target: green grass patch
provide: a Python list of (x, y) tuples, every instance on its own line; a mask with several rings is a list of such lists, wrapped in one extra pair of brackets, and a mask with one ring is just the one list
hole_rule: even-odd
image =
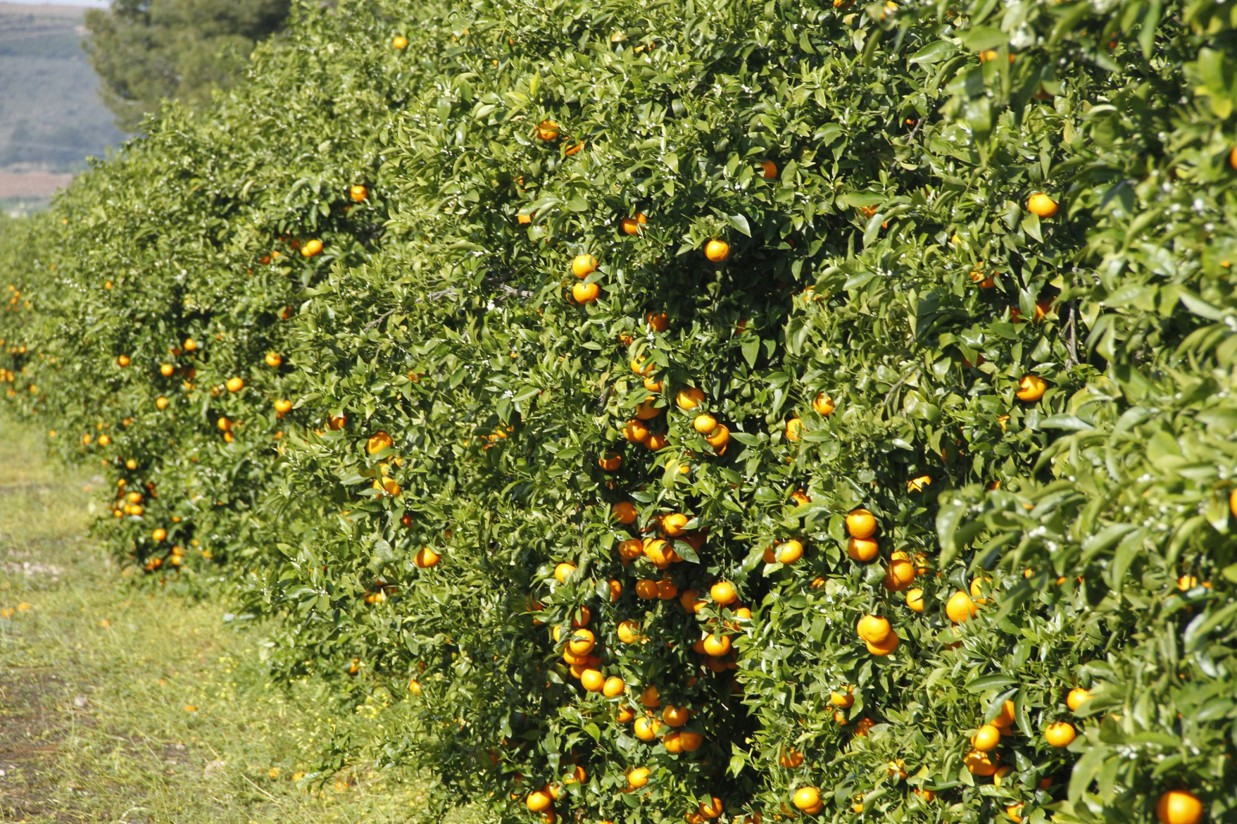
[[(330, 742), (349, 741), (349, 751), (379, 752), (387, 736), (382, 708), (368, 707), (350, 716), (334, 716), (322, 687), (307, 681), (284, 688), (270, 684), (263, 661), (261, 628), (226, 623), (227, 606), (213, 599), (193, 600), (133, 585), (87, 536), (88, 523), (104, 498), (101, 478), (55, 468), (44, 461), (37, 439), (5, 422), (0, 452), (0, 766), (0, 821), (406, 821), (426, 806), (427, 782), (411, 770), (344, 761), (324, 770), (319, 763)], [(453, 822), (477, 820), (457, 813)]]

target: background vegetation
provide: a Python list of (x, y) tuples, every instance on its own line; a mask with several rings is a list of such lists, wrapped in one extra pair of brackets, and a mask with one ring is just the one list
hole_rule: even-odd
[(101, 461), (116, 488), (97, 530), (123, 561), (169, 588), (223, 591), (270, 624), (275, 671), (328, 684), (342, 707), (398, 705), (386, 758), (427, 764), (444, 781), (443, 804), (476, 799), (494, 820), (664, 821), (801, 815), (829, 821), (1199, 821), (1233, 816), (1234, 518), (1235, 197), (1233, 10), (1211, 3), (725, 3), (479, 0), (467, 8), (382, 2), (297, 7), (288, 40), (260, 49), (248, 80), (204, 115), (173, 105), (116, 161), (97, 167), (1, 253), (13, 272), (2, 326), (12, 407), (43, 422), (61, 455)]

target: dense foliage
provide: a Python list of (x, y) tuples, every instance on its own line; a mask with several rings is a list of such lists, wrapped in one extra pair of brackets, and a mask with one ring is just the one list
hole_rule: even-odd
[(289, 41), (261, 50), (246, 83), (203, 117), (173, 107), (117, 160), (95, 168), (19, 239), (1, 241), (13, 285), (0, 328), (15, 407), (45, 420), (63, 454), (102, 459), (119, 483), (112, 516), (99, 525), (119, 554), (163, 582), (233, 586), (250, 615), (274, 618), (273, 661), (281, 672), (333, 678), (351, 702), (412, 702), (387, 755), (431, 764), (451, 798), (492, 802), (495, 819), (640, 822), (777, 819), (913, 821), (1222, 821), (1234, 815), (1237, 474), (1237, 348), (1234, 9), (1207, 2), (749, 3), (477, 0), (467, 7), (386, 1), (299, 8)]
[(102, 82), (102, 97), (123, 129), (134, 130), (147, 114), (158, 111), (170, 97), (198, 107), (208, 105), (215, 90), (228, 87), (245, 72), (248, 57), (254, 46), (282, 29), (290, 10), (290, 0), (250, 0), (240, 3), (224, 0), (113, 0), (109, 9), (91, 9), (86, 12), (86, 51)]

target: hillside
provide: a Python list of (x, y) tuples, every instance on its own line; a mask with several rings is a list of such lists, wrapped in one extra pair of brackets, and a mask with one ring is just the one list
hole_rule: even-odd
[(122, 141), (124, 135), (113, 125), (111, 115), (97, 95), (97, 79), (81, 46), (84, 9), (73, 6), (0, 4), (0, 202), (11, 207), (15, 201), (42, 200), (68, 181), (63, 175), (82, 168), (88, 155), (102, 155), (107, 147)]

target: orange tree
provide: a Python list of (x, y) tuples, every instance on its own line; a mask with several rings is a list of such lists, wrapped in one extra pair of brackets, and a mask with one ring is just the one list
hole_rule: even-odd
[(30, 234), (31, 259), (7, 255), (31, 307), (3, 315), (15, 395), (54, 426), (65, 449), (103, 455), (126, 485), (106, 529), (119, 551), (165, 580), (169, 564), (191, 571), (207, 551), (252, 614), (270, 616), (277, 667), (337, 680), (346, 701), (408, 698), (388, 755), (432, 764), (451, 793), (492, 802), (495, 818), (631, 822), (777, 819), (955, 821), (1223, 820), (1232, 814), (1234, 584), (1234, 221), (1233, 12), (1207, 2), (826, 4), (712, 4), (489, 0), (455, 11), (385, 2), (343, 12), (302, 8), (289, 41), (262, 51), (249, 82), (202, 119), (174, 112), (117, 160), (92, 170)]

